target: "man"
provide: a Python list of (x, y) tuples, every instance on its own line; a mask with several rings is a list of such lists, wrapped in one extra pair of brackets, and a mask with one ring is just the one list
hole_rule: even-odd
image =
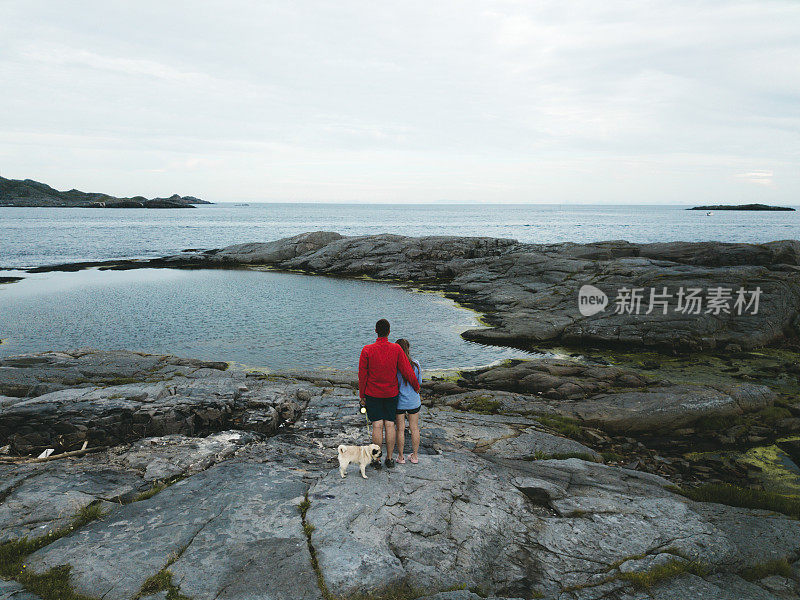
[[(419, 391), (419, 383), (405, 353), (399, 345), (388, 341), (391, 326), (386, 319), (380, 319), (375, 326), (375, 331), (378, 337), (375, 343), (364, 346), (359, 359), (359, 394), (361, 405), (366, 406), (368, 418), (372, 424), (372, 442), (381, 447), (385, 432), (387, 451), (385, 463), (388, 469), (394, 466), (393, 454), (395, 443), (395, 421), (399, 390), (397, 376), (398, 371), (411, 384), (415, 391)], [(380, 468), (379, 460), (374, 466)]]

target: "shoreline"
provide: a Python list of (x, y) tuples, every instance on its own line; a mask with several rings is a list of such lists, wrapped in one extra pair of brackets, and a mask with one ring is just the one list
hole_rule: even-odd
[[(95, 267), (101, 270), (125, 270), (143, 268), (182, 268), (259, 269), (400, 283), (426, 291), (438, 291), (465, 307), (479, 312), (494, 329), (490, 335), (479, 335), (473, 340), (492, 344), (496, 339), (507, 345), (563, 339), (581, 344), (614, 340), (607, 332), (585, 332), (570, 326), (576, 311), (554, 298), (575, 287), (568, 270), (558, 274), (560, 280), (549, 277), (548, 268), (577, 270), (585, 273), (585, 282), (617, 282), (617, 287), (686, 277), (687, 268), (706, 280), (717, 278), (720, 285), (735, 286), (738, 280), (766, 277), (772, 285), (790, 292), (789, 307), (782, 319), (788, 326), (800, 315), (800, 286), (786, 273), (800, 266), (800, 240), (784, 240), (762, 244), (741, 244), (712, 242), (636, 244), (618, 241), (583, 244), (523, 244), (509, 239), (440, 237), (410, 238), (388, 234), (347, 238), (331, 232), (312, 232), (270, 242), (241, 244), (221, 249), (194, 251), (153, 259), (89, 261), (30, 268), (27, 272), (75, 271)], [(508, 302), (492, 293), (491, 286), (504, 286), (517, 297), (511, 302), (543, 302), (563, 313), (550, 328), (526, 327), (518, 316), (546, 317), (528, 306), (503, 308)], [(672, 347), (717, 345), (690, 330), (683, 336), (666, 336), (662, 339), (617, 340), (623, 345), (663, 346), (668, 352)], [(727, 341), (750, 347), (778, 342), (783, 336), (781, 330), (768, 334), (751, 330), (748, 335), (735, 334)], [(614, 327), (628, 327), (635, 336), (637, 324), (629, 319), (608, 319)], [(543, 294), (524, 289), (531, 277), (542, 277)], [(337, 263), (336, 252), (345, 251), (353, 256)], [(471, 281), (474, 272), (486, 273), (483, 280)], [(502, 272), (509, 268), (520, 271), (516, 278)], [(400, 256), (383, 254), (388, 247)], [(564, 290), (552, 290), (557, 283), (566, 286)], [(445, 245), (441, 253), (434, 250), (439, 243)], [(330, 257), (324, 251), (333, 248)]]
[[(28, 569), (38, 577), (69, 564), (68, 586), (92, 598), (114, 588), (119, 599), (141, 596), (148, 578), (162, 576), (185, 595), (228, 590), (215, 579), (246, 580), (247, 567), (228, 558), (233, 543), (249, 548), (241, 563), (274, 565), (257, 579), (278, 587), (284, 597), (296, 597), (298, 568), (305, 571), (304, 595), (319, 600), (377, 591), (412, 582), (425, 588), (414, 597), (439, 600), (433, 593), (451, 589), (459, 600), (477, 600), (465, 588), (479, 589), (488, 596), (586, 600), (637, 593), (632, 580), (649, 578), (667, 563), (671, 572), (651, 583), (650, 592), (681, 600), (693, 600), (697, 586), (706, 586), (714, 597), (769, 590), (773, 576), (800, 565), (800, 351), (790, 325), (800, 310), (798, 241), (759, 245), (681, 244), (637, 245), (618, 242), (537, 246), (486, 238), (343, 237), (332, 233), (315, 233), (264, 243), (159, 258), (161, 268), (253, 269), (372, 280), (434, 292), (485, 313), (493, 329), (463, 337), (502, 346), (520, 340), (528, 349), (559, 348), (560, 354), (430, 374), (423, 387), (421, 463), (340, 478), (333, 458), (338, 444), (363, 444), (368, 432), (356, 406), (356, 373), (347, 370), (267, 369), (174, 356), (120, 351), (47, 352), (0, 359), (0, 472), (13, 484), (1, 501), (36, 507), (37, 528), (0, 509), (0, 542), (56, 533), (22, 556)], [(635, 282), (641, 286), (700, 281), (710, 286), (751, 277), (767, 290), (763, 314), (695, 324), (666, 315), (649, 320), (601, 312), (597, 318), (578, 315), (577, 294), (581, 283)], [(65, 493), (99, 517), (79, 525), (79, 534), (65, 535)], [(57, 453), (79, 451), (85, 443), (93, 453), (39, 464), (9, 456), (34, 456), (50, 446)], [(103, 262), (103, 266), (69, 265), (66, 270), (153, 267), (152, 262)], [(345, 573), (364, 556), (376, 557), (382, 567), (353, 577)], [(258, 528), (259, 546), (251, 546), (242, 528), (228, 528), (230, 521)], [(764, 345), (742, 338), (765, 328), (776, 334)], [(2, 575), (27, 585), (24, 573), (8, 571)], [(255, 518), (253, 498), (272, 518)], [(669, 345), (675, 328), (682, 327), (682, 343)], [(188, 525), (196, 521), (213, 535), (200, 535)], [(288, 558), (289, 570), (273, 561), (276, 552)], [(463, 561), (441, 569), (442, 555)], [(624, 339), (603, 334), (614, 329), (627, 332)], [(780, 289), (782, 307), (767, 299)], [(130, 526), (147, 534), (129, 536)], [(158, 557), (152, 564), (135, 556)]]
[[(672, 351), (708, 349), (727, 344), (749, 348), (773, 344), (800, 334), (800, 286), (792, 275), (800, 266), (800, 240), (785, 240), (763, 244), (738, 244), (717, 242), (636, 244), (618, 241), (589, 244), (525, 245), (509, 239), (440, 237), (414, 238), (392, 235), (349, 237), (330, 232), (313, 232), (270, 242), (233, 245), (227, 248), (183, 253), (155, 259), (94, 261), (32, 268), (27, 272), (75, 271), (92, 267), (102, 270), (124, 270), (142, 268), (181, 268), (260, 269), (337, 277), (360, 278), (397, 283), (427, 291), (435, 291), (480, 314), (491, 329), (466, 331), (464, 338), (492, 345), (518, 346), (561, 344), (572, 346), (640, 346)], [(699, 285), (742, 288), (754, 279), (760, 283), (768, 310), (777, 314), (744, 316), (729, 324), (715, 314), (687, 323), (676, 317), (637, 320), (638, 315), (601, 315), (584, 319), (570, 300), (582, 284), (592, 284), (613, 293), (614, 288)], [(779, 302), (777, 297), (789, 294), (786, 302)]]

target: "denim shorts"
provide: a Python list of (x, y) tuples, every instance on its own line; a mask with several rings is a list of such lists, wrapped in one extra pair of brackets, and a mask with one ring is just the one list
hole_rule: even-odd
[(396, 417), (398, 396), (387, 398), (379, 398), (367, 396), (365, 398), (368, 419), (372, 422), (383, 420), (394, 422)]

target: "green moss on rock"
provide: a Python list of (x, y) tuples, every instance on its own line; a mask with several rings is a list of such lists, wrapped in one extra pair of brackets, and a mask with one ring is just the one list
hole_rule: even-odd
[(784, 514), (796, 519), (800, 519), (800, 500), (796, 498), (761, 490), (743, 488), (729, 484), (706, 484), (693, 488), (680, 488), (676, 486), (669, 486), (667, 489), (695, 501), (704, 502), (710, 502), (746, 508), (767, 510)]
[(73, 517), (69, 525), (53, 531), (41, 537), (30, 539), (26, 537), (8, 541), (0, 545), (0, 576), (7, 579), (18, 578), (24, 575), (29, 575), (26, 570), (25, 559), (34, 552), (67, 535), (93, 521), (101, 518), (106, 514), (102, 507), (99, 503), (93, 503), (81, 508)]

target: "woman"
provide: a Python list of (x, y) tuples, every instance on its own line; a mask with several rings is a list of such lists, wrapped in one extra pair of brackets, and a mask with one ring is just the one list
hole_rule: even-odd
[[(418, 454), (420, 441), (419, 420), (419, 413), (421, 406), (421, 398), (419, 393), (414, 390), (410, 383), (406, 381), (402, 374), (398, 372), (399, 393), (396, 416), (396, 428), (398, 455), (397, 463), (405, 464), (404, 450), (405, 416), (408, 416), (413, 451), (408, 460), (414, 464), (418, 463), (419, 458)], [(411, 364), (418, 381), (421, 383), (421, 368), (419, 363), (410, 357), (410, 343), (405, 339), (398, 339), (396, 343), (402, 348)]]

